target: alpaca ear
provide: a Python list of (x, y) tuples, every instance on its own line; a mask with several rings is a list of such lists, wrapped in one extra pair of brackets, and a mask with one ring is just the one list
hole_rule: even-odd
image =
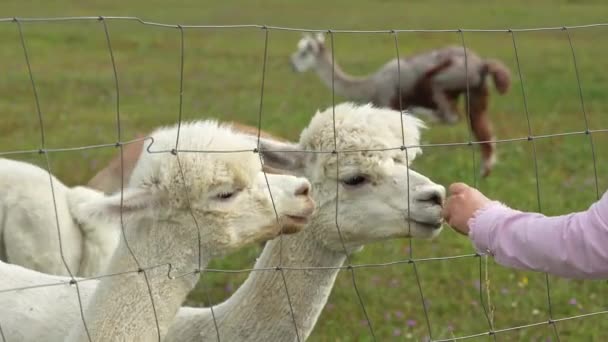
[(315, 39), (318, 40), (316, 41), (322, 44), (325, 42), (325, 34), (321, 32), (317, 32), (315, 35)]
[(123, 217), (144, 215), (148, 210), (155, 208), (159, 201), (157, 194), (154, 194), (152, 190), (148, 189), (134, 188), (125, 188), (121, 196), (121, 191), (112, 195), (84, 200), (79, 203), (73, 203), (70, 209), (75, 217), (86, 217), (92, 219), (97, 219), (110, 222), (120, 222), (121, 213)]
[(305, 171), (306, 165), (311, 162), (313, 157), (311, 153), (304, 152), (302, 148), (297, 144), (280, 142), (274, 140), (261, 138), (259, 141), (259, 151), (261, 154), (265, 170), (271, 170), (275, 172), (282, 172), (291, 173), (297, 175), (302, 175)]

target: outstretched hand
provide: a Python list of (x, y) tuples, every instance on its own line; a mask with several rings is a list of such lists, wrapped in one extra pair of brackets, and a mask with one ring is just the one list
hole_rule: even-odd
[(469, 230), (468, 221), (478, 209), (480, 209), (491, 201), (478, 190), (463, 183), (454, 183), (449, 186), (449, 196), (447, 199), (442, 213), (445, 220), (450, 226), (458, 232), (464, 235), (469, 235)]

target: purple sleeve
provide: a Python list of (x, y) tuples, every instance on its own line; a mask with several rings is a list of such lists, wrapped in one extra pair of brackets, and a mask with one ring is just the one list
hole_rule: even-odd
[(503, 266), (544, 272), (568, 278), (589, 279), (608, 279), (608, 192), (606, 192), (599, 201), (590, 206), (588, 210), (561, 216), (549, 217), (536, 213), (527, 213), (511, 209), (498, 202), (494, 202), (477, 211), (469, 221), (470, 237), (479, 253), (493, 255), (496, 261)]

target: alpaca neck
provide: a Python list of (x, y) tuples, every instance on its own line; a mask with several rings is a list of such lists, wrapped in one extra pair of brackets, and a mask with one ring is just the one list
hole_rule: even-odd
[(97, 225), (94, 229), (86, 230), (81, 227), (81, 231), (83, 231), (82, 256), (78, 275), (82, 277), (90, 277), (102, 274), (107, 274), (106, 269), (122, 237), (115, 227)]
[(374, 96), (374, 86), (371, 79), (368, 77), (357, 77), (346, 74), (337, 63), (334, 59), (332, 63), (332, 53), (324, 49), (317, 60), (316, 72), (322, 80), (330, 89), (333, 87), (335, 93), (350, 100), (362, 102), (369, 102), (373, 100)]
[[(293, 341), (298, 340), (294, 329), (294, 317), (300, 339), (305, 340), (310, 334), (323, 308), (332, 289), (338, 270), (334, 268), (342, 265), (345, 259), (344, 253), (332, 251), (321, 244), (315, 237), (313, 223), (298, 234), (280, 237), (268, 242), (254, 268), (273, 268), (279, 266), (286, 268), (317, 267), (329, 267), (323, 270), (270, 270), (252, 271), (243, 285), (225, 302), (213, 308), (221, 340), (230, 341)], [(210, 309), (182, 308), (175, 320), (168, 335), (167, 341), (190, 341), (215, 340), (217, 335)], [(293, 319), (287, 297), (286, 284), (293, 311)]]
[[(198, 257), (197, 238), (192, 236), (192, 231), (175, 224), (154, 222), (150, 220), (135, 227), (125, 227), (125, 231), (130, 231), (126, 238), (139, 264), (135, 260), (122, 237), (105, 274), (127, 273), (102, 278), (85, 311), (85, 319), (92, 341), (136, 340), (147, 341), (159, 340), (158, 336), (164, 336), (170, 323), (188, 294), (194, 288), (199, 276), (191, 273), (199, 266)], [(72, 340), (77, 341), (86, 340), (86, 333), (81, 327), (76, 334), (71, 334)], [(187, 273), (188, 275), (174, 279), (168, 277)], [(183, 246), (183, 241), (194, 241), (190, 246)], [(199, 265), (204, 268), (206, 263)], [(140, 267), (143, 271), (137, 272)]]

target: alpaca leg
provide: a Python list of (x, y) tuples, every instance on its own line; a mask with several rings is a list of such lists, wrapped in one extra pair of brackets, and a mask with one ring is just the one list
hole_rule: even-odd
[(444, 90), (434, 84), (432, 87), (432, 97), (437, 106), (436, 114), (442, 122), (450, 124), (455, 124), (459, 119), (457, 114), (454, 110), (453, 100), (451, 102)]
[(484, 141), (480, 144), (481, 154), (481, 173), (482, 177), (488, 176), (496, 162), (496, 148), (495, 143), (489, 141), (494, 140), (492, 125), (488, 116), (487, 109), (488, 107), (489, 93), (486, 85), (471, 91), (470, 96), (470, 123), (473, 135), (477, 141)]

